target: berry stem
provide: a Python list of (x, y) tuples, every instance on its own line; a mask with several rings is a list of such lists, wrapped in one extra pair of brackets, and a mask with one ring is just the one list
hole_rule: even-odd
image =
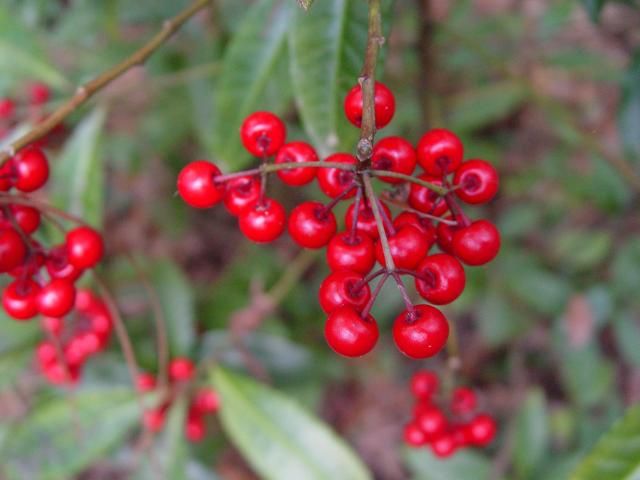
[(407, 318), (412, 320), (415, 310), (413, 303), (410, 298), (406, 288), (398, 272), (395, 269), (391, 274), (393, 277), (400, 292), (406, 307), (407, 311), (409, 312)]
[(354, 293), (357, 293), (358, 291), (377, 277), (383, 274), (388, 273), (384, 267), (370, 273), (361, 280), (356, 283), (353, 288)]
[(362, 200), (363, 192), (363, 187), (359, 185), (356, 195), (354, 203), (354, 209), (353, 220), (349, 240), (351, 245), (355, 244), (356, 239), (357, 235), (357, 226), (359, 214), (360, 204)]
[(366, 197), (371, 207), (375, 219), (380, 241), (384, 256), (387, 271), (390, 272), (395, 270), (395, 264), (392, 257), (387, 236), (385, 231), (384, 224), (377, 199), (371, 183), (371, 180), (367, 172), (362, 172), (362, 179)]
[(361, 318), (367, 318), (384, 284), (390, 275), (387, 271), (383, 271), (384, 274), (376, 286), (367, 304), (361, 313)]
[(346, 188), (337, 196), (330, 201), (330, 202), (325, 205), (322, 211), (324, 216), (333, 209), (336, 205), (348, 195), (349, 195), (354, 188), (356, 188), (355, 183), (351, 186)]
[(382, 205), (380, 200), (376, 195), (376, 202), (382, 218), (385, 227), (391, 235), (395, 235), (396, 232), (392, 222), (387, 213), (382, 207)]
[(388, 177), (401, 179), (406, 181), (412, 183), (422, 186), (430, 190), (439, 195), (444, 196), (449, 192), (449, 189), (443, 187), (410, 175), (403, 174), (398, 172), (394, 172), (385, 170), (379, 170), (374, 169), (370, 170), (370, 175), (377, 177)]
[(470, 225), (471, 221), (467, 216), (462, 210), (455, 199), (451, 193), (447, 193), (444, 197), (447, 204), (453, 216), (457, 222), (458, 226), (465, 227)]
[(270, 173), (283, 170), (287, 170), (299, 168), (334, 168), (344, 170), (356, 171), (354, 165), (336, 162), (315, 161), (302, 163), (296, 162), (289, 162), (274, 164), (263, 164), (259, 167), (217, 176), (215, 178), (215, 183), (222, 183), (236, 178), (259, 175), (263, 173)]
[(59, 217), (65, 220), (67, 220), (80, 225), (86, 225), (86, 222), (82, 219), (57, 208), (45, 202), (33, 199), (32, 197), (15, 194), (11, 194), (0, 192), (0, 204), (18, 204), (32, 207), (51, 218), (52, 217)]

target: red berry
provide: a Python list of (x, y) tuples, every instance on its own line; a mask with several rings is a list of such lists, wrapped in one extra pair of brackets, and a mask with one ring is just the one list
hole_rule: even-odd
[(278, 238), (284, 230), (285, 226), (286, 214), (283, 206), (275, 200), (270, 198), (266, 198), (261, 202), (256, 202), (238, 217), (239, 228), (247, 238), (257, 243), (265, 243), (270, 242)]
[(363, 276), (355, 272), (344, 270), (332, 272), (328, 277), (326, 277), (320, 286), (318, 294), (319, 302), (321, 307), (326, 313), (330, 313), (340, 307), (348, 306), (360, 312), (366, 305), (370, 298), (370, 290), (368, 284), (361, 283)]
[(21, 265), (24, 261), (27, 254), (27, 249), (20, 235), (12, 228), (4, 228), (0, 230), (0, 272), (8, 272)]
[(419, 447), (424, 445), (428, 442), (425, 433), (414, 423), (408, 423), (404, 429), (403, 436), (405, 443), (412, 447)]
[(37, 190), (45, 184), (49, 176), (49, 167), (47, 159), (45, 155), (39, 148), (27, 147), (19, 152), (13, 159), (13, 167), (16, 178), (15, 181), (15, 187), (24, 192), (31, 192)]
[(459, 138), (453, 133), (444, 129), (433, 129), (423, 135), (417, 146), (417, 160), (427, 174), (434, 176), (441, 176), (455, 171), (460, 165), (463, 159), (463, 145)]
[(176, 358), (171, 361), (168, 368), (169, 372), (169, 376), (172, 381), (185, 381), (191, 379), (195, 372), (195, 367), (193, 363), (190, 359), (179, 357), (181, 358)]
[[(401, 137), (386, 137), (376, 143), (373, 149), (371, 160), (372, 169), (382, 170), (409, 175), (413, 174), (416, 164), (416, 154), (414, 148), (408, 141)], [(380, 180), (388, 183), (395, 184), (405, 182), (401, 179), (387, 176), (379, 176)]]
[(224, 196), (224, 204), (227, 209), (232, 215), (237, 216), (242, 214), (254, 204), (260, 198), (261, 190), (261, 183), (258, 178), (251, 176), (246, 176), (232, 179), (227, 182), (226, 192)]
[(100, 233), (88, 226), (82, 226), (74, 229), (68, 232), (65, 240), (67, 259), (70, 264), (79, 269), (85, 269), (94, 267), (102, 258), (104, 251), (103, 241)]
[(426, 412), (430, 409), (434, 407), (433, 403), (431, 402), (429, 397), (429, 399), (419, 399), (417, 403), (414, 405), (413, 412), (413, 419), (417, 418), (421, 415)]
[(155, 376), (146, 372), (142, 372), (138, 374), (135, 382), (136, 390), (141, 393), (144, 393), (152, 391), (156, 388), (156, 380)]
[(431, 303), (438, 305), (442, 305), (450, 303), (456, 299), (463, 292), (465, 285), (465, 274), (464, 269), (458, 260), (450, 255), (441, 253), (427, 256), (421, 261), (415, 270), (422, 276), (415, 279), (416, 288), (419, 294), (426, 300)]
[(206, 208), (211, 207), (218, 203), (223, 197), (225, 191), (225, 187), (223, 183), (216, 183), (215, 178), (221, 174), (219, 168), (212, 163), (204, 160), (197, 160), (190, 163), (183, 167), (178, 176), (177, 183), (177, 188), (180, 195), (187, 204), (196, 208)]
[[(428, 252), (429, 245), (427, 240), (419, 229), (411, 225), (406, 225), (397, 230), (395, 234), (391, 234), (387, 236), (389, 246), (392, 258), (397, 268), (412, 270)], [(382, 245), (379, 239), (375, 246), (376, 259), (381, 265), (386, 266)]]
[(453, 392), (451, 404), (451, 411), (458, 415), (463, 415), (471, 413), (477, 408), (477, 400), (475, 392), (471, 389), (466, 387), (457, 387)]
[[(16, 205), (18, 204), (9, 206), (11, 213), (16, 222), (23, 232), (28, 235), (34, 233), (38, 228), (40, 224), (41, 218), (40, 212), (36, 209), (25, 205)], [(5, 219), (5, 222), (11, 225), (10, 219)]]
[[(356, 227), (358, 231), (366, 234), (375, 240), (375, 239), (379, 238), (379, 233), (373, 212), (369, 205), (364, 202), (360, 202), (357, 223)], [(348, 231), (352, 229), (354, 220), (355, 202), (347, 210), (345, 217), (345, 224)], [(381, 214), (391, 218), (391, 212), (385, 203), (381, 201), (382, 210)]]
[(2, 303), (5, 310), (8, 315), (17, 320), (25, 320), (34, 317), (38, 312), (38, 304), (37, 299), (40, 288), (38, 284), (31, 280), (15, 280), (6, 286), (2, 295)]
[(143, 417), (143, 423), (146, 429), (152, 432), (157, 432), (161, 431), (164, 425), (166, 414), (165, 408), (156, 408), (145, 411)]
[(202, 415), (191, 412), (190, 411), (186, 418), (185, 429), (185, 435), (187, 439), (191, 442), (197, 442), (201, 441), (204, 437), (206, 433), (206, 425), (204, 419)]
[(405, 225), (412, 225), (421, 230), (425, 239), (429, 245), (429, 250), (436, 240), (436, 228), (430, 219), (425, 217), (421, 217), (417, 214), (413, 212), (402, 212), (395, 218), (393, 223), (394, 227), (398, 229)]
[[(392, 92), (382, 82), (376, 82), (374, 89), (375, 126), (379, 129), (387, 125), (391, 120), (395, 112), (395, 100)], [(359, 128), (361, 127), (363, 108), (362, 90), (360, 85), (355, 85), (347, 94), (344, 101), (344, 109), (347, 119), (354, 125)]]
[[(0, 191), (7, 191), (14, 186), (15, 177), (14, 158), (10, 158), (0, 165)], [(0, 139), (7, 133), (0, 126)]]
[(241, 139), (244, 146), (248, 152), (257, 157), (266, 157), (274, 155), (283, 146), (286, 135), (286, 129), (285, 125), (279, 117), (270, 112), (254, 112), (247, 117), (241, 125), (240, 132)]
[(428, 305), (416, 305), (412, 314), (406, 310), (396, 317), (393, 327), (393, 336), (398, 349), (407, 356), (418, 359), (431, 357), (437, 354), (444, 346), (447, 340), (449, 332), (448, 322), (443, 314), (437, 309)]
[(490, 416), (486, 414), (479, 414), (472, 420), (468, 426), (467, 433), (470, 443), (482, 447), (490, 444), (496, 435), (497, 427), (495, 420)]
[(364, 355), (372, 350), (377, 342), (379, 335), (377, 324), (372, 316), (368, 315), (366, 319), (363, 319), (358, 311), (351, 307), (345, 306), (337, 309), (332, 312), (327, 319), (325, 326), (325, 338), (330, 347), (338, 354), (348, 357), (356, 357)]
[(375, 263), (374, 244), (370, 237), (362, 233), (356, 233), (352, 240), (350, 232), (342, 232), (334, 236), (328, 244), (326, 252), (326, 257), (329, 268), (333, 271), (342, 270), (350, 270), (364, 275), (370, 271)]
[(453, 184), (458, 187), (455, 192), (458, 197), (465, 202), (471, 204), (480, 204), (488, 202), (494, 197), (497, 192), (499, 184), (499, 178), (497, 172), (491, 164), (483, 160), (478, 159), (474, 159), (463, 162), (456, 172), (453, 180)]
[(444, 432), (447, 428), (447, 419), (443, 412), (437, 407), (433, 406), (426, 409), (416, 418), (416, 425), (422, 430), (426, 437), (427, 441), (431, 441)]
[(192, 407), (199, 412), (203, 414), (208, 414), (215, 413), (220, 407), (220, 398), (217, 392), (210, 388), (202, 388), (197, 391), (192, 402)]
[(414, 374), (411, 379), (411, 391), (416, 398), (423, 400), (428, 400), (437, 392), (439, 385), (439, 380), (437, 374), (429, 370), (421, 370)]
[(67, 252), (65, 246), (59, 246), (50, 250), (46, 260), (46, 267), (50, 277), (53, 279), (59, 279), (74, 282), (78, 279), (83, 272), (83, 270), (76, 267), (69, 263), (67, 257)]
[(43, 374), (49, 382), (55, 385), (74, 384), (79, 380), (80, 374), (80, 366), (76, 365), (60, 364), (62, 363), (55, 362), (42, 368), (42, 372)]
[[(460, 228), (458, 225), (452, 225), (442, 222), (438, 222), (436, 229), (437, 243), (441, 250), (444, 252), (452, 254), (453, 252), (452, 242), (454, 233)], [(444, 218), (447, 220), (453, 220), (453, 216), (448, 216)]]
[(43, 104), (49, 101), (51, 93), (50, 89), (47, 85), (43, 83), (38, 82), (30, 85), (28, 90), (29, 96), (29, 103), (34, 106), (38, 106)]
[[(441, 215), (447, 211), (448, 207), (444, 198), (428, 188), (415, 183), (411, 183), (408, 199), (408, 202), (411, 207), (422, 212), (437, 216)], [(444, 185), (441, 179), (426, 174), (422, 174), (416, 178), (424, 181), (432, 183), (438, 186)]]
[(307, 201), (294, 208), (289, 217), (288, 228), (290, 235), (297, 244), (305, 248), (317, 249), (326, 245), (331, 239), (335, 233), (337, 226), (335, 215), (330, 211), (326, 209), (322, 203), (314, 201)]
[(58, 353), (56, 348), (51, 342), (47, 341), (40, 342), (36, 348), (36, 358), (40, 366), (44, 367), (56, 362)]
[(494, 259), (498, 253), (501, 243), (499, 231), (492, 223), (486, 220), (478, 220), (465, 227), (459, 229), (454, 233), (452, 241), (452, 249), (454, 254), (463, 262), (468, 265), (476, 266), (485, 264)]
[(41, 288), (37, 299), (39, 312), (43, 315), (54, 317), (62, 317), (71, 311), (74, 305), (76, 292), (73, 283), (59, 279), (53, 279), (50, 283)]
[(15, 112), (15, 102), (9, 98), (0, 98), (0, 120), (7, 120), (12, 118)]
[[(351, 170), (345, 170), (337, 168), (319, 168), (317, 172), (317, 178), (320, 189), (331, 198), (337, 197), (347, 189), (351, 189), (354, 187), (355, 173)], [(346, 153), (335, 153), (323, 160), (329, 162), (356, 165), (358, 161), (353, 155)], [(343, 198), (349, 198), (355, 195), (355, 189), (354, 189)]]
[(49, 333), (55, 336), (57, 336), (61, 333), (64, 326), (63, 318), (57, 317), (51, 317), (43, 316), (41, 322), (41, 324), (44, 331)]
[[(275, 164), (288, 163), (298, 163), (315, 162), (319, 161), (317, 154), (313, 147), (305, 142), (295, 141), (284, 145), (278, 152), (275, 160)], [(316, 174), (316, 168), (310, 167), (305, 168), (296, 168), (277, 171), (277, 175), (285, 184), (293, 186), (299, 186), (307, 184), (315, 178)]]
[(436, 456), (440, 458), (445, 458), (450, 456), (457, 450), (458, 445), (453, 434), (447, 433), (436, 438), (430, 445), (431, 449)]

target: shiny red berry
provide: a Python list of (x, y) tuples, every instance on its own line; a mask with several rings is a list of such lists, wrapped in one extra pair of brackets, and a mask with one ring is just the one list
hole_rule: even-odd
[(465, 227), (459, 229), (454, 233), (451, 244), (453, 252), (464, 264), (476, 266), (485, 264), (494, 259), (499, 252), (501, 241), (499, 232), (495, 226), (490, 222), (486, 220), (478, 220)]
[[(38, 228), (40, 224), (41, 218), (40, 212), (36, 209), (25, 205), (19, 205), (15, 204), (10, 206), (10, 211), (19, 227), (21, 228), (24, 233), (28, 235), (34, 233)], [(5, 221), (8, 225), (12, 225), (10, 219), (5, 219)]]
[(441, 458), (445, 458), (449, 457), (454, 454), (458, 446), (454, 436), (450, 433), (446, 433), (439, 436), (431, 442), (430, 446), (432, 451), (437, 457)]
[(19, 152), (13, 159), (13, 166), (15, 177), (15, 187), (24, 192), (32, 192), (42, 187), (46, 182), (49, 176), (49, 168), (48, 161), (44, 153), (40, 149), (32, 147), (27, 147)]
[(43, 315), (54, 317), (62, 317), (71, 311), (75, 303), (75, 299), (76, 291), (73, 283), (59, 279), (53, 279), (51, 282), (40, 289), (37, 299), (39, 312)]
[[(290, 163), (299, 163), (302, 165), (309, 162), (315, 162), (319, 161), (317, 154), (312, 146), (304, 142), (299, 141), (295, 141), (284, 145), (278, 152), (275, 159), (275, 164)], [(285, 184), (293, 186), (299, 186), (307, 184), (315, 178), (316, 174), (316, 168), (312, 167), (295, 168), (277, 171), (277, 175)]]
[(329, 267), (332, 271), (345, 270), (353, 271), (364, 275), (370, 271), (375, 263), (374, 244), (372, 240), (368, 235), (361, 233), (357, 233), (352, 237), (351, 232), (342, 232), (335, 235), (328, 244), (326, 252), (326, 259)]
[(184, 381), (188, 380), (192, 378), (195, 372), (195, 365), (191, 360), (187, 358), (180, 357), (172, 360), (169, 364), (168, 370), (169, 378), (173, 381)]
[(136, 390), (141, 393), (144, 393), (152, 391), (156, 388), (156, 378), (152, 373), (142, 372), (138, 374), (135, 382)]
[[(379, 232), (373, 211), (368, 204), (364, 202), (360, 202), (356, 228), (358, 231), (366, 234), (375, 240), (379, 238)], [(355, 206), (354, 202), (347, 210), (345, 217), (346, 228), (349, 232), (352, 228), (354, 220)], [(381, 214), (391, 218), (391, 213), (385, 202), (380, 202), (382, 209)]]
[(284, 145), (286, 134), (286, 129), (285, 125), (279, 117), (270, 112), (259, 111), (251, 114), (245, 119), (241, 126), (240, 131), (241, 141), (248, 152), (257, 157), (265, 157), (274, 155)]
[(324, 279), (319, 289), (318, 295), (320, 306), (326, 313), (330, 313), (340, 307), (349, 306), (355, 310), (360, 311), (365, 307), (370, 298), (370, 288), (367, 284), (362, 283), (363, 276), (355, 272), (344, 270), (332, 272), (332, 273)]
[(497, 430), (497, 426), (495, 420), (490, 416), (486, 414), (479, 414), (470, 422), (467, 429), (467, 433), (470, 443), (481, 447), (489, 445), (495, 437)]
[[(372, 168), (376, 170), (383, 170), (408, 175), (412, 174), (416, 165), (416, 154), (414, 148), (408, 141), (401, 137), (394, 136), (385, 138), (377, 142), (373, 149), (371, 160)], [(405, 180), (388, 176), (379, 176), (380, 180), (393, 184), (405, 182)]]
[(437, 407), (433, 406), (426, 409), (416, 418), (416, 425), (422, 430), (426, 437), (427, 441), (431, 441), (444, 432), (447, 428), (447, 419), (444, 413)]
[(418, 292), (424, 299), (433, 304), (442, 305), (450, 303), (460, 296), (464, 289), (466, 280), (464, 268), (456, 258), (448, 254), (441, 253), (427, 256), (417, 265), (416, 272), (421, 275), (415, 279), (416, 288)]
[(452, 132), (444, 129), (433, 129), (422, 136), (417, 146), (417, 161), (427, 174), (434, 176), (441, 176), (455, 171), (460, 165), (463, 159), (463, 145), (459, 138)]
[[(395, 99), (392, 92), (387, 86), (380, 82), (376, 82), (374, 89), (375, 126), (379, 129), (387, 125), (391, 120), (395, 112)], [(363, 111), (363, 105), (362, 90), (360, 85), (355, 85), (347, 94), (344, 101), (344, 109), (347, 119), (354, 125), (359, 128), (361, 127)]]
[(217, 392), (210, 388), (202, 388), (196, 392), (192, 401), (192, 407), (199, 412), (203, 414), (208, 414), (215, 413), (220, 407), (220, 398)]
[(435, 372), (428, 370), (417, 371), (412, 377), (410, 385), (413, 395), (420, 400), (428, 400), (437, 392), (439, 385), (439, 380), (437, 375)]
[(69, 231), (66, 236), (65, 240), (67, 260), (70, 264), (79, 269), (85, 269), (94, 267), (102, 259), (104, 252), (104, 247), (102, 238), (99, 232), (88, 226), (81, 226)]
[[(337, 197), (347, 189), (353, 189), (350, 193), (343, 198), (349, 198), (355, 195), (354, 183), (355, 175), (352, 170), (345, 170), (337, 168), (319, 168), (317, 172), (317, 178), (320, 189), (331, 198)], [(358, 161), (353, 155), (346, 153), (335, 153), (325, 159), (326, 162), (339, 163), (350, 165), (356, 165)]]
[(288, 225), (289, 233), (294, 241), (302, 247), (306, 248), (315, 249), (323, 247), (329, 242), (335, 233), (337, 226), (335, 216), (332, 211), (328, 211), (322, 203), (314, 201), (308, 201), (302, 203), (292, 210), (289, 218)]
[(394, 227), (398, 229), (406, 225), (412, 225), (419, 229), (422, 232), (425, 239), (429, 245), (429, 250), (436, 240), (436, 228), (431, 220), (425, 217), (421, 217), (417, 214), (413, 212), (402, 212), (394, 219), (393, 223)]
[(58, 355), (57, 350), (53, 343), (49, 341), (41, 341), (36, 348), (36, 358), (40, 366), (44, 367), (54, 363), (57, 361), (57, 357)]
[(243, 234), (249, 239), (257, 243), (267, 243), (276, 239), (281, 235), (285, 228), (286, 220), (286, 213), (283, 206), (276, 200), (269, 198), (265, 198), (262, 202), (258, 201), (238, 216), (238, 221), (239, 227)]
[(76, 267), (69, 263), (67, 256), (67, 252), (65, 246), (60, 246), (51, 249), (46, 259), (45, 264), (50, 277), (52, 278), (65, 280), (70, 282), (74, 282), (82, 275), (83, 270)]
[[(430, 245), (427, 240), (419, 229), (411, 225), (405, 225), (399, 229), (393, 234), (388, 234), (387, 238), (391, 256), (397, 268), (413, 270), (421, 260), (425, 256)], [(379, 239), (375, 247), (376, 260), (383, 266), (387, 267), (381, 242)]]
[(460, 199), (469, 204), (481, 204), (489, 201), (496, 195), (499, 185), (499, 177), (494, 167), (489, 163), (483, 160), (478, 159), (474, 159), (463, 162), (456, 172), (453, 181), (454, 186), (456, 186), (455, 193)]
[(28, 87), (29, 104), (33, 106), (38, 106), (48, 102), (50, 98), (51, 94), (50, 88), (44, 83), (37, 82), (32, 84)]
[(371, 351), (377, 342), (379, 335), (377, 323), (374, 318), (369, 314), (364, 320), (358, 311), (351, 307), (345, 306), (337, 309), (332, 312), (327, 319), (325, 326), (325, 338), (329, 346), (338, 354), (348, 357), (356, 357), (364, 355)]
[[(409, 194), (407, 201), (412, 208), (432, 215), (439, 216), (446, 212), (448, 207), (444, 198), (436, 193), (432, 190), (424, 186), (415, 183), (411, 183)], [(441, 179), (423, 173), (416, 178), (440, 186), (444, 186)]]
[(0, 120), (7, 120), (12, 118), (15, 113), (15, 102), (11, 99), (6, 97), (4, 98), (0, 98)]
[(165, 421), (166, 413), (165, 408), (153, 408), (155, 409), (150, 409), (144, 412), (143, 417), (143, 424), (147, 430), (155, 433), (161, 431), (164, 425)]
[(425, 433), (413, 422), (406, 425), (403, 432), (403, 436), (405, 443), (412, 447), (419, 447), (424, 445), (428, 442)]
[(246, 176), (232, 179), (227, 182), (227, 186), (223, 201), (226, 208), (232, 215), (237, 216), (243, 213), (255, 203), (260, 198), (261, 190), (261, 182), (257, 177), (251, 176)]
[(2, 228), (0, 231), (0, 272), (8, 272), (21, 265), (24, 261), (27, 253), (27, 249), (20, 235), (12, 228)]
[(197, 413), (189, 412), (186, 419), (185, 426), (185, 436), (187, 440), (193, 443), (201, 441), (204, 437), (206, 433), (206, 424), (203, 416)]
[(414, 359), (433, 357), (445, 346), (449, 332), (449, 325), (444, 315), (437, 309), (428, 305), (416, 305), (412, 313), (406, 310), (396, 317), (393, 326), (393, 336), (398, 349), (407, 356)]
[(451, 410), (454, 414), (461, 415), (465, 415), (473, 412), (477, 407), (477, 398), (475, 392), (471, 389), (467, 387), (458, 387), (453, 391), (451, 403)]
[(189, 205), (196, 208), (206, 208), (214, 206), (223, 198), (226, 186), (222, 183), (216, 183), (215, 178), (221, 174), (218, 167), (212, 163), (204, 160), (197, 160), (190, 163), (183, 167), (178, 176), (177, 183), (178, 192), (185, 202)]
[(37, 300), (40, 286), (32, 280), (15, 280), (6, 286), (2, 295), (2, 304), (7, 314), (11, 317), (17, 320), (26, 320), (31, 318), (38, 314), (38, 304)]
[[(436, 229), (436, 233), (437, 243), (440, 249), (444, 252), (451, 254), (453, 253), (453, 248), (452, 244), (453, 238), (454, 233), (460, 228), (458, 225), (451, 225), (447, 223), (443, 222), (438, 222)], [(443, 218), (446, 220), (453, 220), (453, 217), (449, 215), (449, 216)]]

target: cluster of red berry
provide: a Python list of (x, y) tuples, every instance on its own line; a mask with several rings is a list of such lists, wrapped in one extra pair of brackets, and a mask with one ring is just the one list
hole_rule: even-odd
[(434, 400), (440, 386), (438, 376), (432, 371), (425, 370), (415, 373), (411, 380), (411, 389), (417, 401), (413, 414), (413, 419), (405, 426), (404, 435), (405, 442), (410, 446), (415, 447), (429, 446), (435, 455), (439, 457), (448, 457), (463, 447), (484, 447), (490, 444), (495, 437), (497, 428), (495, 420), (489, 415), (484, 413), (477, 413), (478, 401), (474, 391), (466, 387), (458, 387), (454, 390), (446, 408), (439, 407)]
[(108, 309), (102, 300), (89, 290), (79, 289), (75, 297), (75, 305), (73, 313), (64, 320), (60, 317), (42, 317), (42, 326), (53, 338), (39, 342), (36, 351), (36, 360), (44, 376), (53, 384), (75, 383), (79, 379), (82, 367), (89, 357), (97, 354), (105, 348), (110, 338), (113, 327), (112, 317)]
[[(257, 242), (269, 242), (279, 237), (286, 227), (294, 241), (304, 248), (326, 248), (326, 257), (331, 273), (323, 282), (319, 292), (320, 305), (327, 314), (325, 336), (330, 346), (338, 353), (352, 357), (364, 355), (374, 347), (379, 337), (377, 324), (370, 312), (379, 290), (388, 278), (395, 279), (407, 308), (395, 319), (393, 337), (399, 349), (411, 358), (427, 358), (439, 353), (448, 338), (449, 328), (445, 315), (431, 305), (413, 305), (400, 275), (414, 276), (418, 293), (427, 301), (436, 305), (449, 304), (461, 294), (466, 283), (463, 265), (482, 265), (494, 259), (500, 247), (500, 235), (495, 226), (487, 220), (471, 221), (460, 208), (458, 201), (476, 205), (492, 200), (498, 189), (498, 174), (488, 162), (477, 159), (463, 161), (463, 145), (456, 135), (444, 129), (431, 130), (422, 137), (416, 147), (402, 137), (393, 136), (381, 139), (373, 147), (370, 158), (363, 161), (348, 153), (335, 153), (320, 161), (313, 147), (299, 140), (285, 144), (286, 132), (284, 123), (271, 112), (256, 112), (245, 119), (240, 131), (241, 140), (248, 152), (263, 160), (259, 168), (223, 175), (214, 163), (202, 160), (187, 164), (178, 175), (177, 189), (184, 201), (193, 207), (208, 208), (222, 201), (230, 213), (237, 216), (239, 227), (246, 237)], [(317, 179), (319, 187), (331, 199), (327, 204), (306, 200), (291, 211), (288, 222), (283, 204), (266, 195), (267, 177), (273, 171), (286, 184), (299, 187)], [(374, 100), (376, 129), (386, 126), (394, 115), (395, 102), (392, 92), (384, 84), (376, 83)], [(363, 113), (362, 89), (357, 84), (346, 96), (344, 104), (346, 117), (356, 126), (360, 126)], [(338, 232), (338, 224), (333, 209), (340, 200), (352, 199), (344, 218), (345, 230)], [(394, 190), (378, 196), (366, 185), (372, 176), (390, 185)], [(377, 277), (381, 277), (373, 293), (368, 284)], [(397, 205), (400, 211), (394, 218), (388, 205)], [(436, 243), (443, 253), (429, 253)], [(424, 173), (412, 176), (418, 165)], [(382, 267), (371, 272), (377, 260)]]
[[(186, 358), (174, 358), (168, 366), (168, 375), (170, 383), (168, 393), (159, 406), (146, 411), (143, 418), (143, 423), (147, 429), (153, 432), (159, 432), (164, 426), (167, 412), (179, 393), (192, 386), (189, 383), (195, 375), (195, 367), (192, 361)], [(190, 398), (184, 428), (185, 437), (192, 442), (197, 442), (203, 439), (206, 433), (206, 416), (216, 413), (220, 407), (220, 399), (216, 391), (207, 387), (201, 387), (189, 392)], [(137, 390), (142, 393), (151, 392), (157, 388), (156, 377), (149, 373), (139, 373), (136, 383)]]

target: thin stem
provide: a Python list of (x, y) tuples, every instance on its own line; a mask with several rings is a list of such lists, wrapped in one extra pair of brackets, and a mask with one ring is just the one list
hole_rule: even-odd
[(274, 164), (263, 164), (259, 167), (231, 173), (223, 175), (219, 175), (215, 177), (215, 182), (220, 183), (237, 178), (251, 176), (260, 175), (264, 173), (269, 173), (283, 170), (287, 170), (299, 168), (334, 168), (344, 170), (356, 171), (354, 165), (335, 162), (314, 161), (312, 162), (306, 162), (302, 163), (298, 162), (289, 162)]
[(354, 285), (353, 288), (354, 293), (358, 292), (358, 291), (377, 277), (389, 272), (384, 268), (379, 269), (370, 273)]
[(456, 221), (459, 226), (464, 227), (468, 226), (471, 222), (467, 215), (464, 213), (453, 196), (451, 194), (447, 194), (444, 198), (452, 214)]
[(32, 207), (44, 213), (48, 213), (80, 225), (86, 225), (85, 221), (79, 217), (75, 216), (42, 201), (36, 200), (30, 197), (16, 194), (11, 194), (0, 192), (0, 204), (18, 204)]
[(382, 204), (379, 198), (376, 195), (376, 201), (378, 205), (379, 211), (381, 212), (381, 216), (385, 227), (388, 231), (390, 235), (395, 235), (396, 231), (394, 226), (392, 222), (384, 208), (382, 208)]
[(329, 212), (341, 201), (350, 194), (352, 190), (356, 187), (355, 183), (351, 186), (346, 188), (337, 196), (324, 206), (323, 213), (325, 214)]
[(406, 288), (398, 272), (394, 270), (391, 274), (392, 275), (399, 290), (403, 299), (403, 301), (408, 312), (411, 318), (415, 309), (413, 303), (410, 298)]
[(369, 171), (371, 175), (377, 177), (389, 177), (401, 179), (406, 181), (412, 183), (422, 186), (430, 190), (439, 195), (443, 196), (447, 194), (449, 190), (439, 185), (420, 179), (416, 177), (396, 172), (381, 170), (374, 169)]
[(361, 313), (361, 318), (366, 318), (369, 314), (379, 294), (390, 274), (384, 270), (384, 274), (376, 286), (367, 304)]
[(188, 20), (199, 11), (209, 4), (211, 0), (195, 0), (192, 4), (171, 19), (165, 21), (160, 31), (146, 44), (126, 59), (87, 83), (78, 87), (74, 95), (50, 115), (41, 123), (9, 145), (6, 150), (0, 153), (0, 164), (4, 162), (18, 151), (26, 146), (43, 137), (94, 95), (133, 67), (141, 65), (162, 45)]
[(368, 174), (366, 172), (362, 174), (362, 178), (365, 191), (366, 198), (368, 201), (373, 212), (380, 239), (381, 246), (383, 251), (386, 268), (389, 272), (395, 270), (395, 264), (392, 257), (382, 217), (375, 193), (371, 184), (371, 180)]
[(356, 195), (354, 203), (354, 207), (353, 220), (349, 240), (352, 245), (355, 243), (357, 235), (357, 227), (358, 219), (360, 212), (360, 204), (362, 200), (363, 190), (362, 186), (359, 186)]

